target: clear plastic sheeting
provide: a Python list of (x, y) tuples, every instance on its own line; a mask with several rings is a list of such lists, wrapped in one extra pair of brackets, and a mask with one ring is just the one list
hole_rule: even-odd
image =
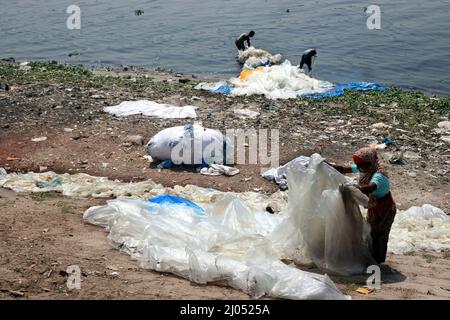
[(390, 239), (388, 245), (388, 251), (398, 254), (405, 254), (416, 251), (420, 249), (437, 251), (446, 250), (450, 250), (450, 216), (440, 209), (428, 204), (426, 204), (421, 207), (412, 207), (405, 211), (398, 212), (394, 221), (390, 235)]
[(138, 261), (141, 267), (161, 272), (169, 272), (188, 279), (194, 282), (203, 284), (220, 280), (255, 297), (268, 296), (291, 299), (347, 299), (335, 286), (327, 276), (306, 272), (285, 264), (279, 260), (279, 255), (267, 237), (284, 217), (280, 215), (271, 215), (264, 211), (253, 211), (241, 200), (230, 195), (208, 208), (204, 217), (198, 216), (192, 208), (166, 207), (139, 200), (123, 199), (109, 201), (106, 206), (92, 207), (85, 212), (84, 218), (87, 222), (105, 227), (109, 230), (109, 240), (118, 248), (125, 251)]
[(162, 104), (154, 101), (142, 100), (137, 101), (125, 101), (115, 106), (105, 107), (104, 111), (119, 117), (125, 117), (125, 116), (141, 114), (145, 116), (157, 117), (165, 119), (180, 118), (196, 118), (196, 113), (195, 111), (196, 107), (192, 106), (186, 106), (180, 107), (167, 104)]
[(289, 60), (284, 60), (280, 54), (273, 55), (264, 50), (251, 47), (244, 51), (239, 51), (238, 56), (238, 60), (243, 66), (242, 70), (239, 76), (228, 80), (215, 83), (208, 83), (204, 82), (197, 85), (194, 89), (210, 91), (214, 93), (235, 96), (263, 95), (269, 99), (288, 99), (301, 97), (315, 99), (322, 99), (336, 97), (343, 95), (346, 90), (367, 91), (371, 90), (380, 91), (384, 91), (386, 88), (379, 84), (364, 82), (355, 82), (344, 84), (334, 84), (330, 82), (316, 79), (308, 75), (298, 66), (292, 65)]
[(253, 95), (263, 95), (270, 99), (283, 99), (296, 98), (300, 95), (319, 93), (325, 92), (333, 88), (333, 84), (329, 82), (319, 80), (308, 76), (300, 69), (296, 66), (291, 65), (290, 61), (285, 61), (280, 65), (276, 65), (265, 67), (261, 70), (248, 75), (243, 81), (239, 78), (234, 78), (229, 81), (233, 87), (232, 96)]
[(296, 263), (303, 264), (313, 263), (320, 268), (329, 272), (345, 275), (363, 273), (367, 266), (375, 263), (370, 253), (370, 226), (362, 216), (359, 205), (367, 205), (368, 199), (356, 188), (346, 184), (347, 180), (344, 176), (330, 166), (323, 162), (323, 158), (315, 154), (310, 157), (308, 167), (299, 164), (288, 167), (287, 174), (289, 189), (289, 199), (286, 219), (279, 225), (271, 236), (279, 252), (283, 252), (286, 258), (293, 259)]

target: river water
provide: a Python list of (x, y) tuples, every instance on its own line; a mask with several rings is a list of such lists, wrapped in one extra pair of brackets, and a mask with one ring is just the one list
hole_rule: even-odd
[[(13, 57), (19, 60), (44, 60), (53, 59), (62, 62), (87, 64), (91, 66), (104, 65), (137, 65), (154, 68), (160, 67), (186, 73), (230, 77), (239, 73), (239, 66), (235, 60), (236, 50), (233, 39), (240, 33), (255, 29), (256, 35), (252, 40), (252, 45), (274, 53), (280, 53), (297, 65), (303, 51), (312, 47), (317, 48), (319, 54), (313, 75), (317, 78), (338, 83), (354, 81), (366, 81), (417, 89), (436, 95), (450, 95), (450, 0), (335, 1), (323, 0), (310, 1), (286, 0), (149, 0), (145, 1), (131, 0), (44, 0), (0, 0), (0, 58)], [(67, 28), (66, 22), (70, 14), (66, 13), (67, 6), (77, 4), (81, 11), (81, 30), (71, 30)], [(381, 29), (369, 30), (366, 23), (369, 15), (365, 13), (365, 7), (375, 4), (380, 7)], [(136, 15), (134, 10), (142, 10), (144, 14)], [(69, 53), (80, 53), (69, 58)]]

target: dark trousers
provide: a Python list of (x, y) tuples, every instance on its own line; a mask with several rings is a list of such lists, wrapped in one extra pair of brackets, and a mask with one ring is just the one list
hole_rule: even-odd
[(372, 257), (379, 263), (385, 262), (390, 230), (396, 214), (396, 205), (390, 193), (389, 194), (376, 200), (376, 204), (369, 209), (367, 219), (371, 227), (372, 247)]

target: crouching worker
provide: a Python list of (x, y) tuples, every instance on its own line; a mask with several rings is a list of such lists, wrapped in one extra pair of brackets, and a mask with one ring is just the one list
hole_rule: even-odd
[(248, 32), (250, 33), (244, 33), (239, 36), (235, 41), (235, 44), (238, 50), (242, 51), (246, 51), (245, 42), (247, 42), (249, 48), (251, 46), (250, 42), (250, 38), (254, 36), (256, 32), (252, 31)]
[(380, 264), (385, 261), (390, 230), (396, 214), (396, 206), (390, 191), (390, 184), (389, 179), (383, 168), (380, 167), (378, 154), (376, 150), (371, 148), (362, 148), (353, 155), (353, 163), (349, 167), (332, 164), (335, 169), (342, 173), (356, 173), (360, 175), (358, 183), (358, 188), (369, 197), (369, 206), (367, 219), (371, 227), (372, 249), (373, 258)]

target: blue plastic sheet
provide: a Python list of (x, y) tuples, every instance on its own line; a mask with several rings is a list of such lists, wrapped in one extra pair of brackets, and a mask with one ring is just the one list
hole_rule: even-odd
[(233, 87), (230, 85), (226, 84), (224, 85), (223, 85), (219, 87), (213, 91), (214, 93), (227, 94), (231, 94)]
[(343, 95), (345, 90), (366, 91), (372, 90), (377, 91), (384, 91), (387, 89), (383, 86), (375, 83), (361, 82), (354, 82), (350, 83), (338, 85), (335, 85), (333, 89), (322, 93), (309, 94), (303, 95), (298, 95), (305, 98), (320, 99), (326, 98), (337, 97)]
[(162, 206), (166, 206), (185, 205), (194, 209), (194, 210), (197, 215), (204, 215), (205, 213), (204, 209), (193, 202), (187, 199), (173, 195), (159, 195), (147, 200), (149, 202), (158, 204)]
[[(321, 93), (307, 94), (299, 95), (299, 97), (315, 99), (320, 99), (336, 97), (340, 96), (344, 94), (345, 90), (366, 91), (371, 91), (369, 90), (378, 91), (384, 91), (387, 89), (383, 86), (375, 83), (363, 82), (352, 82), (347, 84), (335, 85), (331, 90)], [(224, 84), (219, 87), (212, 92), (216, 93), (228, 95), (232, 93), (233, 87), (228, 84)]]

